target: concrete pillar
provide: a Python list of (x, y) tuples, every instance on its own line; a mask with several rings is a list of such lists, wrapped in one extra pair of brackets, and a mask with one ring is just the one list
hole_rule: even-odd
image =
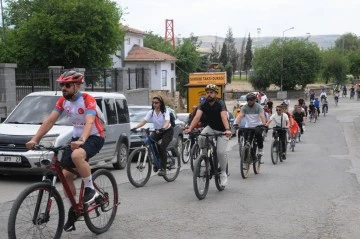
[(49, 85), (51, 90), (54, 91), (58, 89), (58, 85), (56, 81), (56, 80), (59, 76), (64, 68), (63, 66), (50, 66), (48, 67), (49, 71)]
[(16, 90), (15, 69), (17, 68), (17, 64), (11, 63), (0, 63), (0, 117), (4, 118), (5, 116), (6, 118), (15, 107), (17, 103), (16, 100)]

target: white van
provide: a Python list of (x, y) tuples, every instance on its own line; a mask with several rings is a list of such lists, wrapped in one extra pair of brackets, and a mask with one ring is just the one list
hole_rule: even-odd
[[(22, 172), (28, 174), (37, 174), (43, 171), (40, 165), (40, 158), (45, 157), (50, 158), (53, 154), (45, 154), (41, 151), (28, 150), (24, 144), (29, 141), (37, 131), (45, 118), (49, 115), (54, 108), (56, 102), (62, 93), (58, 91), (47, 91), (45, 92), (35, 92), (28, 95), (20, 102), (0, 126), (0, 173)], [(92, 168), (101, 167), (112, 164), (114, 168), (119, 169), (125, 168), (128, 156), (130, 141), (130, 130), (129, 115), (127, 103), (125, 96), (119, 93), (89, 92), (85, 92), (94, 97), (97, 103), (104, 115), (106, 123), (105, 128), (105, 142), (103, 147), (99, 153), (90, 159), (89, 163)], [(70, 142), (72, 135), (72, 126), (63, 113), (51, 130), (41, 139), (40, 144), (50, 146), (50, 145), (59, 146)]]

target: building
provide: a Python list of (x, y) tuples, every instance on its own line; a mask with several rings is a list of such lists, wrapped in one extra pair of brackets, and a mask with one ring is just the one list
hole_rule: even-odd
[(150, 69), (151, 73), (150, 81), (148, 85), (150, 90), (165, 90), (171, 92), (176, 91), (176, 75), (175, 64), (177, 59), (173, 56), (148, 48), (144, 47), (143, 43), (143, 39), (146, 33), (136, 29), (128, 27), (124, 27), (126, 32), (122, 49), (113, 56), (113, 67), (116, 68), (132, 69), (145, 68)]

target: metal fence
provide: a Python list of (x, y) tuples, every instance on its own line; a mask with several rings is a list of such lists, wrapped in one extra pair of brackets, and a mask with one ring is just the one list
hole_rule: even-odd
[(16, 99), (18, 103), (25, 96), (30, 93), (40, 91), (45, 91), (52, 90), (53, 86), (50, 86), (51, 79), (53, 79), (54, 75), (46, 69), (47, 70), (32, 70), (24, 72), (17, 69), (15, 74), (16, 80)]

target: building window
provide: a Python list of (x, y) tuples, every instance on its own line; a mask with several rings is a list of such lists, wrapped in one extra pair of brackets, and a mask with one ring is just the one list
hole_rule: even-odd
[(171, 70), (174, 71), (175, 65), (174, 63), (171, 63)]
[(130, 45), (130, 38), (128, 38), (124, 41), (126, 41), (127, 45)]
[(163, 88), (165, 86), (167, 86), (167, 70), (162, 70), (162, 77), (161, 75), (162, 79), (162, 84)]

